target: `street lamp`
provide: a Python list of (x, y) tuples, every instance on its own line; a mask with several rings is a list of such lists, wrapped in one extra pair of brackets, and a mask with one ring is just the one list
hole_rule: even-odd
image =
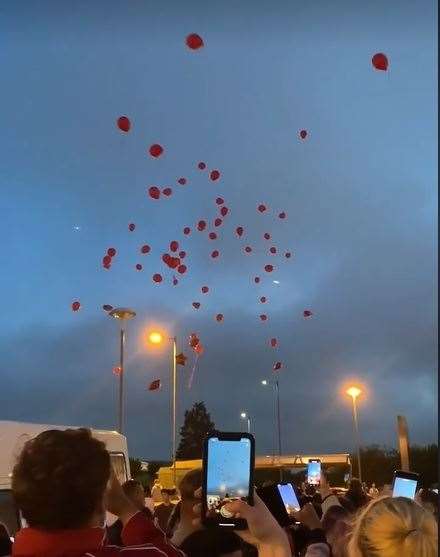
[(119, 371), (119, 386), (118, 409), (118, 432), (123, 434), (124, 418), (124, 389), (123, 391), (124, 383), (124, 358), (125, 336), (126, 321), (133, 319), (136, 315), (135, 311), (129, 308), (116, 308), (109, 312), (110, 316), (118, 321), (120, 325), (120, 363), (118, 371)]
[(361, 395), (362, 392), (361, 389), (355, 386), (352, 386), (346, 390), (346, 394), (352, 398), (352, 404), (353, 418), (355, 437), (355, 442), (357, 447), (358, 463), (358, 473), (359, 479), (362, 483), (361, 461), (360, 440), (358, 422), (357, 406), (356, 401), (357, 397)]
[(243, 419), (247, 419), (247, 425), (248, 433), (252, 432), (251, 431), (251, 419), (249, 415), (245, 412), (241, 412), (240, 417)]
[[(172, 408), (171, 422), (172, 438), (172, 450), (173, 472), (173, 477), (174, 485), (176, 485), (176, 423), (177, 401), (177, 363), (176, 359), (177, 353), (177, 341), (176, 337), (169, 337), (166, 339), (172, 341), (173, 345), (172, 356), (171, 378), (172, 386), (171, 398)], [(160, 345), (164, 340), (164, 336), (159, 331), (153, 331), (147, 336), (150, 343), (156, 346)]]
[(279, 382), (277, 378), (274, 382), (266, 380), (268, 379), (263, 379), (261, 382), (262, 385), (265, 386), (271, 385), (274, 390), (276, 401), (276, 418), (278, 438), (278, 453), (280, 469), (280, 481), (284, 480), (283, 479), (283, 473), (281, 463), (282, 450), (281, 439), (281, 426), (280, 407), (279, 386)]

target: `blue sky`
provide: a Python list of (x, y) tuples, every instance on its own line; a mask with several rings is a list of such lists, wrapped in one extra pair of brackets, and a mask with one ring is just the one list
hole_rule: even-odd
[[(127, 333), (127, 434), (132, 452), (149, 459), (169, 455), (169, 359), (166, 353), (153, 354), (144, 347), (142, 336), (149, 323), (160, 323), (178, 336), (180, 349), (191, 355), (186, 339), (195, 330), (206, 347), (190, 392), (181, 381), (179, 415), (195, 401), (204, 399), (218, 428), (239, 429), (242, 408), (252, 415), (258, 455), (273, 447), (273, 411), (271, 393), (260, 386), (260, 380), (270, 374), (274, 361), (281, 361), (283, 436), (286, 452), (351, 450), (350, 406), (337, 392), (347, 378), (361, 377), (370, 392), (359, 407), (363, 441), (395, 444), (396, 414), (407, 415), (411, 441), (425, 443), (436, 437), (437, 301), (437, 167), (436, 4), (430, 1), (353, 2), (190, 2), (43, 1), (36, 5), (8, 1), (0, 5), (0, 50), (2, 117), (0, 184), (2, 195), (2, 319), (0, 339), (3, 385), (0, 394), (0, 418), (114, 428), (116, 382), (111, 370), (117, 359), (117, 331), (101, 308), (102, 304), (132, 306), (139, 314)], [(187, 250), (188, 273), (175, 289), (169, 284), (153, 285), (151, 275), (165, 270), (160, 258), (174, 238)], [(231, 211), (216, 242), (197, 232), (184, 240), (181, 228), (217, 216), (215, 198), (222, 195)], [(150, 185), (173, 186), (172, 198), (154, 203), (144, 192)], [(281, 253), (290, 249), (295, 257), (269, 256), (262, 234), (268, 230)], [(375, 52), (386, 52), (390, 62), (389, 72), (374, 71), (370, 59)], [(185, 37), (193, 31), (202, 35), (206, 47), (194, 53), (186, 48)], [(200, 160), (221, 171), (222, 179), (214, 183), (196, 167)], [(101, 258), (111, 245), (119, 251), (111, 271), (101, 269)], [(270, 261), (277, 270), (256, 287), (250, 280)], [(114, 121), (123, 113), (133, 121), (130, 134), (119, 133)], [(148, 145), (158, 142), (166, 148), (159, 160), (147, 156)], [(155, 377), (164, 381), (160, 393), (148, 393), (144, 387)], [(260, 323), (261, 295), (267, 296), (268, 323)], [(150, 243), (153, 252), (141, 260), (139, 246)], [(223, 256), (215, 262), (208, 257), (215, 244)], [(233, 230), (244, 225), (247, 237), (237, 240)], [(70, 303), (79, 298), (82, 310), (72, 314)], [(280, 340), (276, 352), (267, 345), (271, 336)], [(270, 210), (262, 216), (255, 207), (265, 202)], [(304, 308), (315, 312), (311, 320), (301, 318)], [(180, 175), (189, 179), (186, 187), (175, 184)], [(302, 128), (310, 133), (304, 142), (297, 137)], [(249, 257), (242, 253), (247, 243), (255, 249)], [(199, 293), (204, 283), (212, 289), (206, 297)], [(284, 222), (275, 217), (282, 209), (289, 215)], [(226, 316), (223, 324), (214, 322), (218, 311)], [(127, 231), (129, 221), (137, 224), (134, 234)], [(190, 305), (195, 300), (203, 304), (197, 312)], [(145, 264), (142, 273), (133, 268), (137, 262)]]

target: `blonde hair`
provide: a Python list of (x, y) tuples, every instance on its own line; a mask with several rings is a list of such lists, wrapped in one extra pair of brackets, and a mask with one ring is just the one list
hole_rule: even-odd
[(383, 497), (372, 501), (358, 516), (354, 524), (353, 534), (349, 543), (349, 557), (437, 557), (437, 522), (432, 514), (411, 499), (400, 497), (395, 498), (389, 497)]

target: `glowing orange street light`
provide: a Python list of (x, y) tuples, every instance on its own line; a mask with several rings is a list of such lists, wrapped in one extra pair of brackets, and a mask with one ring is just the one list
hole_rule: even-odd
[(361, 462), (360, 444), (360, 440), (358, 422), (358, 417), (356, 399), (362, 394), (362, 390), (355, 386), (351, 386), (346, 390), (346, 394), (352, 398), (353, 420), (354, 425), (355, 439), (357, 447), (358, 463), (358, 472), (359, 480), (362, 481)]
[(158, 345), (162, 343), (163, 339), (163, 337), (161, 333), (157, 331), (154, 331), (150, 333), (148, 339), (151, 344)]

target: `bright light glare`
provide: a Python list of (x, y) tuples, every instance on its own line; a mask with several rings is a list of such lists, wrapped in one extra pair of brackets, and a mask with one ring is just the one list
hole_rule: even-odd
[(261, 384), (265, 386), (268, 384), (267, 380), (265, 379), (261, 381)]
[(240, 416), (242, 416), (240, 417), (244, 419), (248, 416), (247, 415), (245, 412), (241, 412)]
[(161, 343), (163, 339), (161, 333), (157, 332), (153, 332), (149, 334), (149, 340), (152, 344), (156, 344), (157, 345)]
[(275, 284), (279, 284), (281, 283), (277, 280), (273, 280), (273, 283)]
[(360, 395), (362, 391), (357, 387), (353, 386), (346, 390), (346, 394), (347, 394), (353, 398), (355, 399), (356, 398)]

